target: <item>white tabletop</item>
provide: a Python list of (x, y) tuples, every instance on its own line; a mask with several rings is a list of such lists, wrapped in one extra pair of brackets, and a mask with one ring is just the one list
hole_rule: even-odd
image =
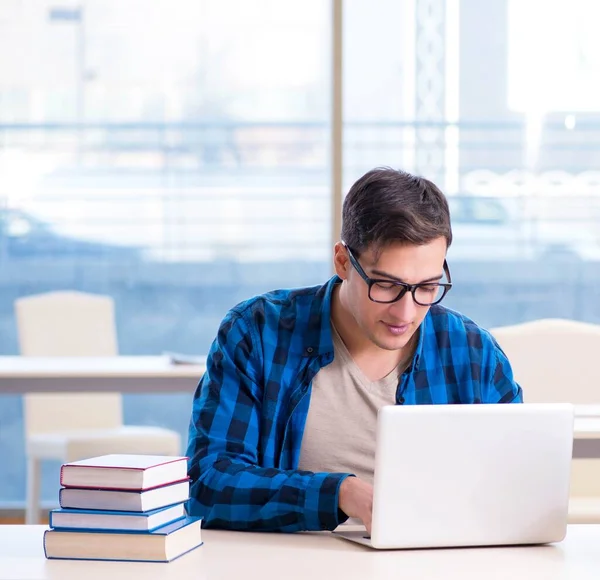
[(320, 578), (347, 580), (352, 579), (376, 580), (382, 578), (406, 578), (456, 580), (597, 580), (600, 576), (600, 525), (570, 525), (564, 542), (550, 546), (396, 551), (375, 551), (332, 536), (328, 533), (282, 534), (267, 534), (203, 530), (204, 546), (168, 564), (45, 560), (41, 541), (45, 526), (0, 526), (0, 580), (130, 580), (136, 578), (147, 580), (161, 579), (228, 580), (240, 579), (285, 580)]
[(128, 376), (146, 377), (153, 376), (173, 376), (196, 377), (204, 371), (204, 365), (172, 364), (167, 356), (123, 356), (101, 357), (36, 357), (14, 356), (0, 356), (0, 378), (36, 378), (52, 376), (57, 377), (78, 377), (111, 376), (115, 377)]
[(577, 439), (600, 439), (600, 417), (584, 417), (575, 417), (574, 428)]
[(15, 393), (65, 391), (91, 391), (116, 390), (123, 392), (157, 392), (182, 391), (193, 392), (205, 370), (205, 364), (172, 364), (168, 356), (124, 356), (102, 357), (42, 357), (0, 356), (0, 393)]

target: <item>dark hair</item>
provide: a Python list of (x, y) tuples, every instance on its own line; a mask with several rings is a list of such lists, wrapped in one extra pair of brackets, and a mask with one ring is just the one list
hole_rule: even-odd
[(424, 245), (440, 237), (445, 236), (448, 248), (452, 241), (452, 235), (448, 203), (445, 196), (436, 185), (427, 179), (387, 167), (380, 167), (369, 171), (353, 184), (343, 203), (341, 239), (352, 249), (361, 254), (373, 244), (377, 251), (392, 243), (400, 243), (414, 245)]

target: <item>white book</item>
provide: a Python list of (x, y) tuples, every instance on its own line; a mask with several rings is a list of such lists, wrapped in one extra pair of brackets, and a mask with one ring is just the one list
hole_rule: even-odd
[(59, 503), (62, 508), (69, 508), (93, 510), (120, 511), (145, 512), (185, 501), (189, 498), (189, 480), (144, 491), (132, 491), (97, 489), (73, 488), (62, 488), (59, 493)]
[(177, 365), (199, 365), (197, 366), (205, 365), (207, 361), (207, 357), (203, 355), (194, 355), (182, 353), (170, 352), (169, 351), (162, 353), (168, 357), (170, 364)]

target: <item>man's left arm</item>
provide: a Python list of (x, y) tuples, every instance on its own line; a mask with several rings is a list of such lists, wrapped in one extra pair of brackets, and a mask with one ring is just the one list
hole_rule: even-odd
[(510, 363), (505, 354), (497, 343), (493, 341), (489, 367), (487, 374), (487, 380), (484, 386), (483, 398), (482, 403), (523, 403), (523, 391), (519, 384), (514, 380), (513, 373)]

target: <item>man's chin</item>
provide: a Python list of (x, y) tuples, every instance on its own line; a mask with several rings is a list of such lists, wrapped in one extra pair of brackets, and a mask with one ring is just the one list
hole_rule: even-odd
[(384, 337), (380, 336), (375, 337), (372, 341), (377, 346), (382, 349), (392, 351), (400, 350), (408, 345), (409, 342), (414, 333), (414, 332), (407, 333), (401, 336), (397, 337), (392, 337), (388, 336)]

